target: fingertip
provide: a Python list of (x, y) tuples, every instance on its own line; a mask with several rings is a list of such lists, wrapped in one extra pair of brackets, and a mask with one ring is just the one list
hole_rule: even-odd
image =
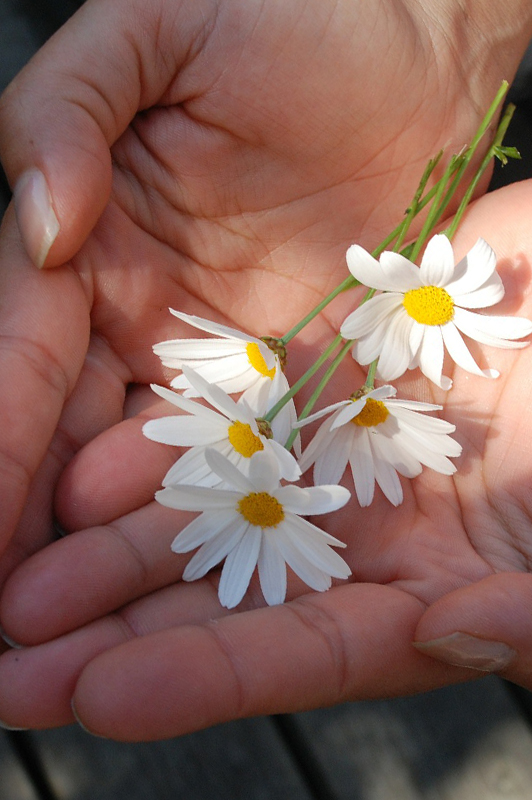
[(426, 655), (444, 663), (484, 672), (502, 673), (505, 678), (532, 689), (532, 621), (528, 612), (532, 598), (532, 575), (525, 573), (508, 573), (491, 575), (477, 582), (458, 589), (441, 598), (428, 608), (420, 619), (414, 635), (414, 646)]
[(23, 243), (27, 253), (34, 264), (40, 269), (44, 266), (51, 247), (54, 243), (60, 230), (60, 225), (55, 212), (49, 187), (45, 176), (38, 168), (30, 168), (23, 173), (17, 182), (14, 191), (15, 210), (17, 222)]
[(76, 254), (86, 240), (104, 209), (111, 192), (112, 171), (109, 149), (105, 146), (98, 155), (96, 168), (90, 153), (77, 164), (75, 158), (64, 150), (64, 163), (59, 167), (55, 165), (54, 160), (46, 172), (35, 166), (30, 166), (22, 172), (14, 187), (14, 202), (17, 224), (24, 247), (33, 264), (40, 269), (63, 265)]

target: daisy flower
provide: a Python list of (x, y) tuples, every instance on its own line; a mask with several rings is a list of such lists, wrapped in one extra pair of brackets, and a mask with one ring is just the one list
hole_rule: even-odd
[(285, 599), (287, 583), (286, 564), (312, 589), (323, 591), (331, 587), (331, 577), (345, 579), (352, 573), (347, 564), (331, 547), (345, 547), (344, 543), (329, 535), (300, 516), (326, 513), (342, 507), (350, 498), (348, 490), (338, 486), (326, 486), (303, 488), (292, 485), (279, 486), (280, 475), (278, 462), (270, 452), (261, 451), (252, 456), (248, 476), (244, 474), (218, 451), (207, 449), (205, 456), (210, 467), (230, 489), (222, 489), (193, 486), (169, 486), (156, 493), (156, 500), (163, 505), (174, 509), (203, 512), (180, 532), (172, 544), (172, 551), (184, 554), (199, 547), (184, 570), (183, 579), (189, 581), (203, 577), (208, 571), (225, 559), (218, 590), (221, 605), (232, 609), (242, 600), (256, 566), (265, 601), (270, 605), (282, 603)]
[(459, 457), (462, 447), (447, 434), (455, 431), (455, 426), (441, 419), (427, 416), (419, 412), (439, 410), (441, 406), (416, 401), (395, 399), (396, 389), (388, 384), (371, 391), (360, 397), (353, 397), (330, 406), (299, 422), (300, 427), (328, 414), (333, 414), (320, 427), (300, 459), (300, 466), (303, 473), (314, 463), (314, 482), (336, 483), (340, 480), (348, 464), (351, 468), (357, 497), (361, 506), (367, 506), (373, 501), (375, 481), (392, 504), (396, 506), (402, 502), (403, 494), (398, 473), (411, 479), (420, 473), (423, 465), (448, 476), (454, 474), (456, 468), (448, 457)]
[[(170, 309), (171, 313), (183, 321), (199, 329), (220, 336), (216, 338), (170, 340), (156, 344), (153, 349), (165, 366), (182, 370), (183, 366), (190, 367), (209, 383), (218, 385), (228, 394), (244, 392), (246, 401), (257, 417), (262, 415), (265, 409), (271, 409), (289, 390), (289, 384), (283, 372), (280, 357), (261, 340), (220, 324)], [(275, 440), (285, 443), (297, 419), (294, 401), (290, 400), (275, 417), (271, 424)], [(194, 388), (184, 372), (169, 383), (173, 388), (184, 389), (184, 397), (197, 397), (202, 394)], [(294, 450), (300, 455), (300, 438), (294, 442)]]
[(445, 347), (456, 364), (472, 374), (492, 378), (498, 377), (499, 373), (493, 369), (481, 370), (462, 339), (461, 333), (481, 343), (502, 348), (521, 348), (529, 343), (513, 341), (529, 335), (532, 331), (532, 323), (526, 318), (481, 315), (470, 310), (493, 306), (504, 297), (504, 287), (496, 271), (495, 251), (481, 238), (462, 260), (455, 265), (451, 243), (445, 235), (439, 233), (429, 241), (419, 268), (399, 253), (384, 251), (378, 261), (357, 244), (347, 250), (347, 262), (351, 274), (364, 285), (385, 292), (370, 299), (348, 316), (341, 327), (341, 336), (355, 340), (353, 356), (360, 364), (368, 364), (378, 358), (378, 376), (384, 381), (395, 380), (407, 370), (419, 367), (425, 376), (443, 389), (450, 389), (451, 380), (442, 375)]
[[(171, 313), (182, 321), (198, 329), (214, 335), (218, 338), (185, 339), (167, 340), (154, 345), (153, 350), (165, 366), (181, 370), (184, 365), (190, 366), (200, 374), (204, 379), (221, 387), (229, 394), (241, 392), (257, 385), (272, 382), (277, 372), (282, 373), (280, 359), (262, 340), (217, 323), (170, 309)], [(173, 388), (185, 390), (185, 396), (192, 397), (198, 395), (184, 374), (173, 379), (170, 384)], [(286, 391), (289, 389), (285, 378)]]
[[(183, 365), (184, 374), (195, 392), (211, 404), (212, 409), (163, 387), (152, 385), (152, 389), (160, 396), (187, 413), (177, 416), (168, 416), (151, 420), (143, 426), (143, 434), (151, 440), (170, 445), (190, 448), (170, 469), (163, 480), (163, 486), (179, 483), (213, 486), (220, 484), (220, 477), (211, 470), (205, 459), (206, 447), (214, 448), (225, 456), (243, 472), (247, 474), (251, 457), (255, 452), (266, 450), (273, 452), (279, 463), (281, 476), (290, 481), (296, 481), (301, 474), (295, 458), (278, 442), (271, 438), (271, 432), (259, 427), (255, 414), (250, 408), (243, 395), (237, 403), (219, 387), (209, 383), (193, 370)], [(263, 416), (268, 410), (265, 406), (259, 416)]]

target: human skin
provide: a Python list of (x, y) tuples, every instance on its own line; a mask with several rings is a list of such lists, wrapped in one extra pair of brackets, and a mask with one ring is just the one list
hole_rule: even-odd
[[(125, 740), (166, 737), (239, 716), (307, 708), (343, 700), (419, 691), (470, 677), (472, 671), (441, 663), (412, 647), (412, 640), (439, 639), (457, 631), (509, 645), (515, 654), (503, 674), (528, 687), (532, 631), (520, 609), (528, 607), (530, 534), (526, 488), (531, 466), (525, 443), (529, 351), (488, 353), (503, 377), (492, 383), (456, 372), (451, 394), (434, 393), (411, 375), (398, 384), (400, 393), (444, 403), (444, 416), (457, 424), (464, 452), (454, 479), (426, 473), (405, 488), (404, 505), (394, 510), (380, 494), (370, 509), (358, 510), (354, 502), (325, 523), (344, 542), (354, 581), (318, 595), (291, 579), (287, 605), (266, 609), (255, 583), (236, 614), (221, 610), (216, 593), (217, 572), (192, 585), (179, 582), (187, 557), (170, 554), (169, 543), (190, 516), (159, 507), (151, 499), (175, 454), (141, 437), (142, 421), (162, 410), (145, 385), (169, 380), (150, 350), (154, 342), (190, 333), (166, 312), (169, 305), (258, 334), (283, 334), (345, 276), (345, 250), (354, 240), (371, 249), (400, 219), (427, 160), (445, 144), (452, 153), (469, 140), (503, 77), (510, 79), (532, 31), (528, 4), (472, 4), (467, 15), (454, 2), (421, 9), (415, 3), (149, 2), (88, 2), (15, 81), (0, 102), (0, 152), (19, 204), (7, 212), (0, 237), (1, 313), (0, 389), (4, 420), (0, 464), (5, 486), (1, 529), (5, 586), (1, 607), (1, 626), (26, 649), (6, 652), (0, 660), (0, 718), (12, 726), (46, 727), (72, 721), (71, 699), (82, 722), (97, 733)], [(471, 211), (455, 241), (459, 256), (483, 234), (497, 251), (508, 295), (498, 312), (532, 316), (528, 295), (531, 187), (525, 183), (485, 198)], [(333, 336), (353, 300), (344, 296), (292, 344), (287, 374), (292, 379)], [(25, 176), (37, 167), (46, 177), (60, 230), (47, 253)], [(345, 366), (334, 393), (356, 390), (364, 379), (353, 363)], [(53, 511), (64, 529), (77, 532), (53, 544)], [(27, 254), (53, 268), (37, 271)]]

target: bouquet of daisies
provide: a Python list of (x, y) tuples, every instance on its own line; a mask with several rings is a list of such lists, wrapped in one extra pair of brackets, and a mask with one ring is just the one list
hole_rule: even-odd
[[(404, 500), (400, 477), (414, 479), (425, 467), (446, 475), (454, 474), (461, 447), (451, 435), (456, 427), (437, 415), (442, 406), (399, 397), (392, 383), (408, 370), (420, 370), (426, 379), (447, 392), (453, 383), (443, 372), (445, 352), (460, 369), (485, 378), (497, 378), (498, 371), (479, 367), (462, 336), (494, 347), (517, 348), (526, 346), (532, 323), (524, 318), (483, 315), (478, 310), (495, 306), (505, 295), (494, 252), (483, 238), (456, 264), (451, 241), (479, 180), (493, 158), (520, 157), (515, 149), (501, 145), (514, 108), (509, 107), (481, 164), (467, 188), (450, 227), (434, 235), (508, 87), (503, 84), (470, 146), (451, 158), (441, 178), (428, 190), (429, 180), (444, 153), (430, 161), (402, 222), (372, 254), (356, 243), (347, 250), (348, 277), (286, 335), (257, 337), (174, 309), (171, 313), (204, 336), (160, 342), (153, 349), (165, 366), (177, 371), (170, 387), (152, 386), (153, 390), (177, 409), (177, 413), (147, 422), (142, 431), (151, 440), (188, 449), (169, 469), (155, 499), (167, 507), (201, 513), (176, 536), (171, 549), (177, 553), (196, 551), (184, 570), (183, 580), (196, 580), (223, 561), (218, 591), (221, 605), (231, 608), (241, 602), (256, 568), (265, 601), (271, 605), (285, 601), (288, 565), (312, 590), (325, 591), (335, 579), (347, 579), (352, 571), (336, 549), (346, 545), (306, 519), (335, 511), (350, 501), (351, 491), (339, 484), (346, 472), (351, 475), (357, 502), (363, 507), (372, 504), (376, 485), (394, 507)], [(290, 341), (337, 296), (356, 286), (366, 287), (366, 294), (343, 322), (338, 334), (315, 362), (290, 388), (284, 373)], [(348, 354), (368, 370), (365, 383), (327, 407), (314, 410), (322, 392)], [(323, 374), (305, 406), (298, 412), (293, 398), (323, 368)], [(423, 211), (425, 220), (416, 239), (405, 245), (412, 221)], [(301, 429), (321, 420), (311, 441), (301, 450)], [(313, 467), (314, 486), (301, 486), (301, 476)]]

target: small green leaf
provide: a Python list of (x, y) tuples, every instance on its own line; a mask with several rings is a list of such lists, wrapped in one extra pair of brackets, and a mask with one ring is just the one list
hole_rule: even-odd
[(494, 147), (493, 155), (504, 165), (508, 164), (508, 159), (521, 159), (521, 155), (516, 147), (499, 145)]

